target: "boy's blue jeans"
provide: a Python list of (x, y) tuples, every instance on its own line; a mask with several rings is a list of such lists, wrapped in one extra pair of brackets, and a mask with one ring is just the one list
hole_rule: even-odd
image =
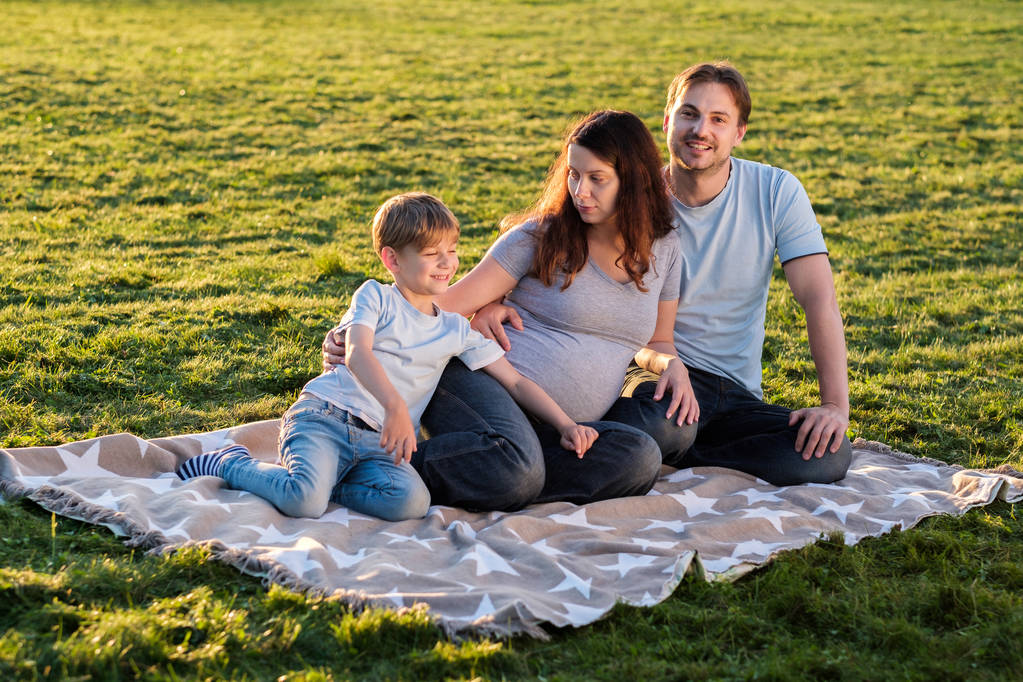
[(380, 433), (369, 429), (346, 411), (318, 398), (301, 396), (284, 415), (281, 426), (279, 447), (282, 466), (259, 461), (245, 454), (230, 454), (224, 457), (221, 473), (228, 486), (257, 494), (274, 504), (282, 513), (296, 517), (320, 517), (326, 510), (329, 502), (333, 501), (355, 511), (393, 521), (424, 517), (428, 510), (430, 495), (421, 478), (409, 464), (394, 465), (393, 457), (379, 446)]
[(623, 496), (644, 494), (651, 488), (660, 471), (661, 457), (657, 442), (651, 436), (627, 424), (608, 421), (588, 422), (600, 435), (582, 459), (560, 446), (557, 430), (529, 418), (497, 381), (482, 371), (471, 371), (457, 359), (450, 360), (422, 419), (423, 429), (429, 433), (429, 440), (420, 441), (411, 461), (430, 489), (434, 503), (479, 510), (516, 510), (534, 502), (567, 501), (579, 504)]

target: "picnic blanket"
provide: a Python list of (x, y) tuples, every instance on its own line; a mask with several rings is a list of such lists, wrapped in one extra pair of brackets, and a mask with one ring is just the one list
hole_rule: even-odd
[(666, 599), (690, 569), (710, 580), (733, 580), (784, 551), (803, 546), (837, 530), (848, 544), (912, 525), (934, 514), (958, 514), (998, 499), (1014, 502), (1023, 499), (1023, 475), (1007, 467), (992, 471), (969, 470), (893, 451), (880, 443), (856, 441), (849, 476), (835, 484), (776, 487), (749, 475), (721, 468), (666, 469), (649, 495), (586, 504), (547, 503), (512, 513), (477, 513), (435, 505), (424, 519), (388, 523), (332, 505), (321, 519), (287, 518), (257, 495), (223, 488), (222, 480), (206, 476), (183, 483), (172, 471), (186, 457), (233, 442), (243, 443), (260, 459), (275, 460), (278, 423), (276, 419), (208, 433), (145, 440), (123, 433), (58, 446), (0, 450), (0, 492), (9, 497), (25, 496), (57, 514), (109, 527), (129, 544), (161, 553), (196, 544), (242, 571), (301, 591), (339, 598), (355, 607), (426, 608), (446, 633), (527, 634), (546, 637), (542, 624), (581, 626), (597, 620), (619, 602), (647, 607)]

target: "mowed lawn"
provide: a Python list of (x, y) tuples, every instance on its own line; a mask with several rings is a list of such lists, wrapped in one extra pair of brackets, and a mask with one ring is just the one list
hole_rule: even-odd
[[(664, 90), (674, 74), (694, 61), (728, 58), (749, 78), (755, 108), (739, 155), (791, 170), (805, 183), (828, 240), (849, 348), (852, 434), (916, 454), (970, 467), (1023, 466), (1023, 140), (1019, 82), (1023, 76), (1023, 6), (1018, 2), (867, 1), (565, 2), (344, 1), (252, 2), (3, 2), (0, 15), (0, 447), (47, 445), (125, 431), (149, 438), (278, 417), (319, 367), (319, 343), (364, 278), (385, 276), (369, 244), (368, 223), (378, 203), (396, 192), (421, 189), (442, 196), (462, 222), (462, 273), (475, 263), (496, 235), (499, 218), (531, 202), (566, 126), (579, 114), (606, 106), (634, 111), (660, 135)], [(708, 585), (692, 578), (655, 609), (617, 608), (608, 619), (580, 630), (550, 630), (551, 640), (447, 641), (424, 615), (372, 610), (353, 616), (341, 605), (264, 586), (193, 551), (155, 558), (126, 547), (106, 530), (54, 517), (29, 502), (0, 504), (0, 675), (5, 679), (119, 678), (358, 679), (1012, 679), (1023, 667), (1023, 514), (1005, 503), (847, 547), (836, 538), (784, 557), (733, 584)], [(772, 286), (764, 360), (767, 397), (794, 407), (813, 403), (817, 389), (800, 312), (778, 269)]]

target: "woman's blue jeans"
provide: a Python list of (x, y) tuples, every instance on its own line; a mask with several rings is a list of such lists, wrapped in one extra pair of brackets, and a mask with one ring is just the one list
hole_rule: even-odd
[(651, 436), (627, 424), (608, 421), (586, 422), (601, 434), (582, 459), (560, 446), (557, 430), (529, 418), (497, 381), (482, 371), (472, 372), (458, 360), (451, 360), (443, 373), (438, 387), (421, 420), (428, 439), (420, 442), (411, 462), (429, 487), (434, 503), (479, 510), (516, 510), (534, 502), (567, 501), (582, 504), (592, 501), (647, 493), (659, 474), (661, 457), (657, 442)]
[(300, 397), (284, 415), (279, 438), (281, 465), (262, 462), (246, 454), (230, 454), (224, 457), (221, 474), (229, 487), (254, 493), (268, 500), (283, 513), (295, 517), (320, 517), (326, 510), (329, 502), (336, 502), (355, 511), (393, 521), (424, 517), (430, 504), (429, 492), (415, 470), (405, 462), (395, 466), (393, 457), (379, 446), (380, 432), (371, 430), (346, 411), (317, 398)]

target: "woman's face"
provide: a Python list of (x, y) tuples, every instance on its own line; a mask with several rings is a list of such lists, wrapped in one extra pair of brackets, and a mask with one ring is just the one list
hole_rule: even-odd
[(597, 156), (587, 148), (576, 144), (569, 144), (567, 160), (568, 170), (568, 188), (575, 206), (583, 222), (595, 226), (606, 226), (614, 222), (619, 184), (619, 179), (614, 167)]

